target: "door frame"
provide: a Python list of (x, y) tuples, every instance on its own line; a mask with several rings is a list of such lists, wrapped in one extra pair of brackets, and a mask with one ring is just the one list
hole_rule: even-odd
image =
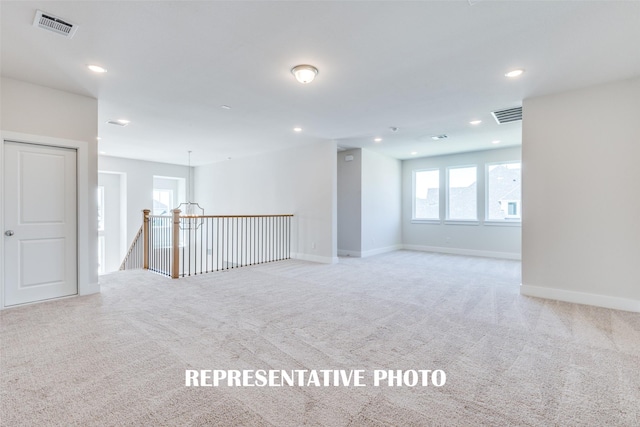
[[(76, 161), (77, 189), (77, 275), (78, 295), (86, 295), (99, 292), (97, 256), (97, 202), (96, 198), (97, 184), (97, 143), (64, 139), (6, 131), (0, 131), (0, 164), (4, 164), (5, 141), (74, 149), (77, 153)], [(4, 190), (0, 198), (0, 261), (0, 291), (0, 310), (5, 309), (4, 286), (4, 265), (5, 257), (4, 250), (5, 242), (4, 229)], [(0, 188), (4, 189), (4, 170), (0, 175)], [(11, 307), (20, 307), (24, 304)]]

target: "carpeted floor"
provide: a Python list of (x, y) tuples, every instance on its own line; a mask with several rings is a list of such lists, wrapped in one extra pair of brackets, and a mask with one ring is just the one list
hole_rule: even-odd
[[(338, 265), (323, 265), (292, 260), (175, 280), (140, 271), (114, 273), (101, 278), (102, 293), (5, 310), (1, 314), (1, 384), (0, 422), (1, 426), (171, 426), (175, 425), (256, 426), (440, 426), (640, 426), (640, 318), (638, 314), (529, 298), (519, 296), (520, 262), (405, 251), (400, 251), (363, 259), (342, 258)], [(374, 387), (367, 376), (367, 387), (185, 387), (185, 369), (362, 369), (369, 375), (375, 369), (443, 369), (448, 379), (443, 387)]]

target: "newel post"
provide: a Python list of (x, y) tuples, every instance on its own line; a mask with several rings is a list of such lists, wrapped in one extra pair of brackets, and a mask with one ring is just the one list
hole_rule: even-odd
[(172, 222), (172, 234), (171, 257), (172, 262), (171, 265), (171, 277), (175, 279), (179, 277), (179, 259), (180, 229), (180, 217), (181, 209), (174, 209), (172, 212), (173, 221)]
[(150, 209), (144, 209), (143, 212), (143, 268), (148, 270), (149, 266), (149, 234), (150, 228), (149, 230), (150, 224), (149, 226), (150, 218), (149, 219)]

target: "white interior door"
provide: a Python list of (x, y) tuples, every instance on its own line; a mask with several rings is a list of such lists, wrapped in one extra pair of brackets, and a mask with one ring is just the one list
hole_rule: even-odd
[(5, 305), (9, 306), (77, 294), (77, 247), (76, 150), (29, 144), (6, 142), (4, 150), (4, 207), (5, 229), (4, 242), (5, 266), (4, 277)]

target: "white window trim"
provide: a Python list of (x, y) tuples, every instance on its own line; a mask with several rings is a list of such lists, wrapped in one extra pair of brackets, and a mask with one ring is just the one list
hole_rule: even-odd
[(412, 203), (412, 208), (411, 223), (423, 223), (440, 224), (442, 220), (441, 221), (440, 214), (440, 197), (438, 203), (438, 218), (419, 218), (415, 216), (416, 210), (415, 202), (416, 200), (416, 174), (419, 172), (425, 172), (438, 171), (439, 194), (442, 188), (440, 172), (440, 168), (425, 168), (419, 169), (412, 170), (412, 191), (411, 195)]
[(413, 218), (412, 217), (411, 223), (416, 224), (435, 224), (439, 225), (442, 224), (442, 220), (436, 219), (423, 219), (417, 218), (419, 219)]
[(449, 208), (450, 204), (449, 195), (449, 185), (450, 175), (449, 171), (453, 169), (459, 169), (475, 167), (476, 169), (476, 184), (479, 184), (478, 164), (469, 164), (467, 165), (463, 165), (449, 166), (446, 168), (445, 177), (446, 182), (445, 185), (445, 196), (446, 200), (445, 207), (445, 224), (470, 225), (474, 225), (479, 224), (478, 205), (478, 195), (476, 190), (476, 218), (469, 218), (451, 219), (449, 216)]
[(496, 226), (517, 227), (521, 227), (522, 223), (521, 219), (507, 219), (503, 220), (485, 220), (482, 225), (489, 226)]
[(454, 220), (445, 220), (444, 223), (446, 225), (458, 225), (475, 226), (480, 225), (480, 221), (478, 220), (467, 220), (458, 219)]

